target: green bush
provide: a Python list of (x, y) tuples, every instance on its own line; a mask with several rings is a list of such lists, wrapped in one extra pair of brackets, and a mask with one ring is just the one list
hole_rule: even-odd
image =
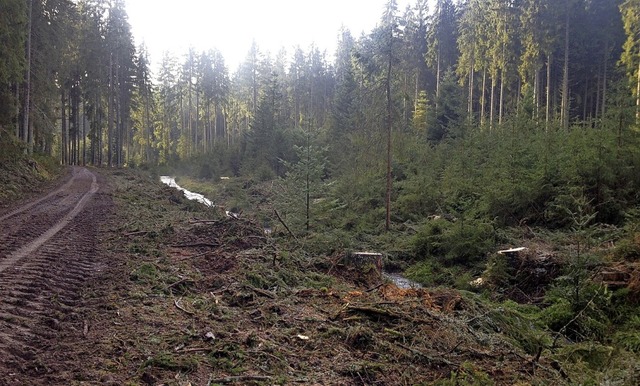
[(413, 238), (413, 251), (417, 258), (435, 257), (447, 266), (458, 265), (469, 267), (483, 258), (495, 246), (493, 228), (491, 224), (478, 220), (458, 220), (454, 223), (441, 219), (436, 219), (426, 223)]

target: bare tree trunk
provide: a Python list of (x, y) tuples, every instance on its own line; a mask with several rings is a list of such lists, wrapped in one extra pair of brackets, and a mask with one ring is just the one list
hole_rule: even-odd
[(61, 88), (61, 148), (61, 163), (64, 165), (68, 164), (67, 153), (67, 130), (66, 107), (66, 100), (65, 95), (64, 88)]
[(87, 123), (85, 111), (86, 106), (83, 103), (82, 108), (82, 112), (81, 116), (82, 122), (82, 165), (85, 166), (86, 164), (86, 123)]
[(108, 106), (107, 121), (108, 130), (107, 137), (107, 163), (109, 167), (113, 167), (113, 156), (112, 151), (113, 131), (114, 109), (114, 90), (113, 67), (113, 54), (110, 55), (109, 74)]
[(596, 79), (596, 101), (594, 119), (596, 122), (597, 127), (598, 125), (597, 121), (600, 115), (601, 107), (601, 76), (600, 69), (598, 69), (598, 73)]
[(418, 102), (419, 90), (419, 78), (420, 72), (417, 68), (416, 71), (415, 75), (414, 94), (414, 104), (413, 113), (415, 117), (415, 115), (417, 111)]
[(636, 95), (636, 124), (640, 124), (640, 63), (639, 61), (638, 72), (638, 77)]
[(147, 163), (151, 162), (151, 140), (152, 134), (151, 136), (150, 113), (150, 103), (149, 96), (147, 91), (145, 91), (145, 105), (144, 118), (145, 122), (144, 123), (146, 130), (146, 149), (145, 153), (146, 153), (145, 159)]
[(440, 71), (441, 73), (440, 65), (440, 45), (438, 44), (437, 62), (436, 79), (436, 93), (435, 110), (436, 116), (438, 112), (440, 92)]
[(603, 80), (602, 103), (601, 117), (604, 119), (606, 112), (607, 85), (608, 71), (609, 46), (609, 41), (607, 40), (605, 44), (605, 50), (603, 67), (604, 67), (603, 76)]
[(539, 124), (540, 112), (540, 69), (536, 69), (534, 79), (534, 90), (533, 94), (534, 110), (533, 117), (536, 123)]
[(195, 108), (195, 126), (194, 130), (195, 134), (195, 138), (194, 149), (198, 152), (198, 147), (199, 125), (199, 109), (200, 111), (199, 92), (198, 87), (196, 84), (195, 95), (196, 93)]
[(569, 0), (566, 0), (566, 9), (565, 32), (564, 57), (563, 75), (562, 94), (561, 117), (562, 124), (564, 129), (567, 130), (569, 126), (569, 19)]
[(28, 15), (28, 21), (27, 44), (26, 50), (27, 55), (26, 66), (26, 75), (25, 80), (26, 84), (25, 91), (25, 95), (23, 123), (23, 134), (22, 139), (28, 144), (27, 149), (28, 154), (32, 154), (33, 150), (33, 146), (32, 137), (33, 135), (30, 123), (30, 115), (31, 75), (31, 63), (32, 51), (31, 47), (32, 39), (32, 24), (33, 4), (33, 0), (29, 0)]
[(547, 56), (547, 68), (546, 91), (546, 100), (545, 123), (545, 128), (548, 132), (551, 117), (551, 113), (550, 109), (551, 105), (551, 73), (552, 55), (550, 52)]
[(474, 56), (472, 55), (470, 66), (469, 75), (469, 86), (468, 103), (468, 107), (469, 123), (473, 123), (473, 109), (474, 87), (474, 67), (475, 65), (474, 60)]
[(482, 88), (481, 101), (481, 110), (480, 123), (481, 127), (483, 127), (485, 122), (485, 118), (486, 112), (485, 114), (486, 102), (486, 74), (487, 72), (486, 67), (483, 70)]
[(504, 96), (504, 86), (505, 82), (504, 77), (505, 79), (504, 73), (504, 69), (501, 70), (500, 83), (500, 90), (499, 111), (499, 125), (502, 125), (503, 121), (503, 116)]
[(391, 202), (392, 180), (392, 170), (391, 166), (392, 160), (392, 107), (391, 84), (392, 56), (391, 48), (389, 50), (389, 55), (387, 68), (386, 87), (387, 117), (387, 154), (386, 177), (386, 207), (385, 230), (389, 231), (391, 224)]
[(493, 128), (494, 119), (495, 101), (495, 93), (496, 81), (495, 76), (492, 76), (491, 83), (490, 107), (489, 118), (489, 124), (490, 132)]
[(15, 117), (16, 115), (15, 124), (15, 134), (16, 138), (20, 138), (20, 83), (16, 81), (15, 88), (15, 93), (16, 91), (15, 98)]
[(589, 93), (589, 89), (590, 83), (588, 78), (586, 78), (584, 84), (583, 107), (583, 114), (582, 112), (583, 117), (582, 118), (583, 126), (587, 126), (587, 108), (589, 96), (588, 91)]

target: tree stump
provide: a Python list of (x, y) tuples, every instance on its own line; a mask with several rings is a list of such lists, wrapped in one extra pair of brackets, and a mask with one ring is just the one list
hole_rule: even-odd
[(355, 267), (361, 269), (369, 265), (373, 265), (377, 271), (381, 276), (382, 272), (382, 254), (373, 252), (353, 252), (344, 258), (344, 263)]

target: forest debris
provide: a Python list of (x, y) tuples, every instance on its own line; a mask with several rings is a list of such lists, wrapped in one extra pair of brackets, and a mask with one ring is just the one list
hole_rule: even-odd
[(258, 294), (259, 294), (263, 295), (272, 299), (276, 299), (276, 295), (269, 291), (258, 288), (251, 286), (246, 285), (245, 288), (252, 290)]
[(136, 231), (132, 232), (125, 233), (122, 235), (128, 237), (131, 236), (139, 236), (148, 234), (151, 231)]
[(391, 311), (383, 309), (370, 306), (347, 305), (347, 310), (361, 312), (369, 316), (374, 315), (382, 316), (397, 319), (401, 318), (401, 316)]
[(179, 299), (174, 300), (174, 305), (180, 310), (188, 314), (189, 315), (194, 315), (194, 312), (190, 311), (186, 309), (178, 303), (180, 303), (182, 299), (183, 298), (179, 298)]
[(400, 347), (405, 349), (411, 352), (415, 355), (421, 356), (429, 361), (430, 363), (444, 365), (454, 367), (459, 367), (460, 365), (441, 357), (433, 357), (426, 354), (418, 350), (408, 346), (401, 343), (395, 343)]
[(238, 382), (259, 381), (271, 381), (273, 377), (267, 376), (262, 376), (245, 375), (241, 376), (231, 376), (219, 378), (215, 378), (215, 379), (211, 376), (207, 384), (207, 386), (217, 383), (234, 383)]
[(274, 209), (274, 212), (276, 216), (279, 221), (285, 228), (292, 237), (296, 240), (298, 240), (298, 239), (288, 226), (284, 221), (276, 209)]
[(191, 219), (187, 222), (190, 224), (218, 224), (222, 222), (221, 220), (217, 220), (201, 219)]
[(197, 242), (195, 243), (190, 243), (178, 244), (170, 245), (170, 247), (177, 248), (200, 247), (208, 247), (215, 248), (219, 246), (219, 244), (207, 243), (201, 242)]

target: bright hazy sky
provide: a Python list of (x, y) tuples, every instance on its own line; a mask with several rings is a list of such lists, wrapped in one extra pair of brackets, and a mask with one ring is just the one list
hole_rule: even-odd
[[(155, 69), (161, 60), (164, 51), (169, 51), (182, 56), (191, 45), (198, 52), (212, 48), (221, 50), (231, 73), (244, 60), (254, 38), (262, 52), (270, 51), (273, 58), (283, 46), (290, 56), (295, 46), (299, 45), (306, 52), (312, 43), (322, 50), (327, 50), (327, 59), (333, 60), (337, 38), (341, 25), (347, 26), (356, 38), (363, 32), (369, 33), (380, 20), (386, 0), (158, 0), (125, 0), (132, 31), (137, 45), (144, 42), (148, 49)], [(414, 5), (415, 0), (397, 0), (400, 16), (408, 4)]]

